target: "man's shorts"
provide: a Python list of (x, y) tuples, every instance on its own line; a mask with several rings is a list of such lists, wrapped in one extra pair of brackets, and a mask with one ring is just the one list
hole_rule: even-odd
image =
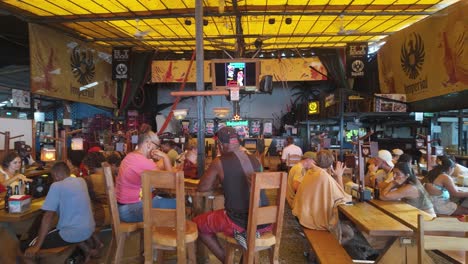
[[(234, 230), (241, 232), (245, 231), (245, 229), (239, 226), (232, 221), (227, 215), (224, 209), (214, 211), (205, 213), (196, 217), (191, 220), (196, 223), (198, 227), (198, 232), (206, 234), (214, 234), (222, 232), (227, 236), (233, 237)], [(271, 231), (271, 224), (266, 227), (259, 230), (257, 230), (261, 233)]]

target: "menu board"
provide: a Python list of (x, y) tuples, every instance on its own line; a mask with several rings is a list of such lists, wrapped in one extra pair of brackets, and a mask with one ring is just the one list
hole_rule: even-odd
[(192, 124), (191, 133), (195, 135), (198, 133), (198, 121), (196, 120), (194, 120)]
[(263, 133), (264, 137), (271, 137), (272, 135), (273, 124), (272, 121), (264, 121), (263, 126)]
[(214, 136), (215, 129), (215, 125), (214, 120), (206, 120), (205, 125), (206, 123), (205, 132), (205, 136), (210, 137)]
[(260, 120), (252, 120), (250, 124), (251, 125), (250, 134), (252, 137), (256, 137), (260, 135), (261, 125), (261, 124)]

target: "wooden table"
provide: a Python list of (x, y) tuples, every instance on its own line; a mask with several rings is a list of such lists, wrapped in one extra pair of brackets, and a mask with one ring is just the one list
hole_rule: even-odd
[(343, 213), (362, 231), (371, 236), (412, 236), (414, 231), (405, 226), (370, 204), (366, 203), (357, 203), (353, 205), (340, 205), (339, 210)]
[[(40, 210), (44, 202), (45, 198), (44, 197), (42, 198), (34, 199), (31, 204), (31, 208), (25, 212), (21, 213), (8, 213), (4, 210), (0, 210), (0, 222), (20, 222), (26, 220), (27, 220), (36, 216), (40, 213), (41, 210)], [(4, 206), (3, 202), (0, 206), (2, 209)]]
[[(418, 223), (417, 219), (419, 214), (423, 215), (424, 220), (430, 220), (434, 218), (434, 217), (427, 213), (413, 206), (401, 201), (388, 201), (376, 200), (374, 199), (367, 202), (371, 204), (399, 222), (410, 228), (416, 233), (418, 228)], [(408, 245), (406, 251), (407, 259), (406, 263), (417, 263), (418, 258), (417, 255), (416, 237), (412, 237), (408, 242), (412, 245)], [(432, 259), (424, 252), (423, 259), (423, 263), (433, 263)]]
[(39, 176), (44, 174), (48, 175), (50, 172), (50, 168), (46, 168), (48, 167), (45, 168), (41, 170), (36, 170), (36, 168), (32, 168), (25, 171), (24, 175), (27, 177), (34, 177)]
[(404, 202), (400, 201), (385, 201), (373, 199), (368, 202), (385, 213), (401, 223), (416, 231), (418, 226), (418, 222), (417, 219), (419, 214), (422, 214), (424, 216), (424, 220), (430, 220), (434, 217), (423, 211)]
[[(375, 263), (393, 264), (394, 263), (406, 263), (410, 264), (417, 263), (417, 247), (415, 238), (416, 230), (410, 227), (401, 220), (397, 219), (385, 211), (376, 206), (371, 202), (367, 203), (357, 203), (353, 205), (340, 205), (338, 210), (345, 215), (362, 231), (367, 235), (371, 237), (386, 237), (390, 238), (388, 243), (379, 257)], [(401, 208), (403, 208), (407, 211), (414, 212), (405, 206), (395, 206), (401, 210), (396, 213), (408, 221), (410, 217), (405, 217)], [(432, 260), (426, 255), (424, 257), (425, 263), (431, 263)], [(416, 224), (417, 227), (417, 218), (415, 218)]]

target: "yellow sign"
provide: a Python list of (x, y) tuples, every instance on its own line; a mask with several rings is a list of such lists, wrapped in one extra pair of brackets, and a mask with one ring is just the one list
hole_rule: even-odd
[(319, 108), (319, 101), (310, 101), (308, 104), (308, 114), (318, 114), (320, 109)]
[(378, 55), (380, 88), (382, 93), (401, 94), (406, 94), (408, 103), (464, 90), (468, 88), (468, 15), (468, 1), (460, 1), (443, 11), (392, 35), (386, 40), (386, 44), (380, 49)]
[(116, 91), (116, 87), (112, 79), (111, 50), (105, 50), (102, 46), (92, 45), (64, 35), (48, 28), (35, 24), (29, 24), (30, 54), (31, 74), (31, 92), (37, 94), (73, 101), (114, 108), (117, 104)]
[[(260, 59), (260, 66), (261, 69), (259, 79), (264, 75), (273, 75), (273, 81), (301, 81), (326, 80), (327, 72), (325, 68), (317, 57), (311, 57), (313, 58), (273, 59)], [(154, 61), (152, 65), (152, 83), (165, 83), (182, 82), (186, 75), (190, 61)], [(204, 83), (212, 82), (211, 75), (210, 61), (204, 61)], [(196, 82), (196, 68), (194, 63), (191, 68), (191, 70), (188, 74), (187, 82), (192, 83)], [(322, 72), (323, 75), (320, 74), (316, 71)], [(312, 67), (318, 71), (311, 69)]]

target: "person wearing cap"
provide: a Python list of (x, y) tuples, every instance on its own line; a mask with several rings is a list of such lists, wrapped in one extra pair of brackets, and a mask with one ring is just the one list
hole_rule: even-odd
[(288, 156), (291, 155), (297, 155), (302, 156), (303, 154), (302, 149), (298, 146), (294, 144), (294, 138), (290, 136), (286, 138), (286, 147), (283, 149), (281, 157), (281, 161), (287, 165), (287, 167), (291, 167), (293, 165), (287, 164), (286, 164)]
[[(192, 221), (198, 225), (199, 238), (221, 262), (224, 262), (225, 254), (225, 250), (221, 245), (216, 237), (216, 233), (222, 232), (227, 236), (238, 238), (238, 234), (244, 234), (247, 227), (250, 197), (250, 187), (251, 175), (255, 172), (259, 172), (263, 170), (260, 162), (255, 156), (248, 154), (241, 150), (236, 130), (231, 127), (222, 127), (217, 134), (217, 139), (219, 148), (221, 155), (215, 158), (201, 178), (198, 187), (199, 192), (211, 191), (220, 183), (223, 187), (225, 201), (224, 205), (224, 209), (208, 212), (195, 217)], [(260, 206), (267, 206), (268, 202), (265, 194), (262, 189), (260, 200)], [(257, 228), (260, 233), (271, 230), (271, 226), (264, 226), (262, 225)]]
[(403, 154), (405, 153), (400, 149), (396, 148), (398, 149), (393, 149), (391, 155), (392, 153), (392, 160), (393, 164), (396, 164), (398, 161), (399, 157)]
[(309, 151), (304, 153), (300, 162), (296, 163), (291, 169), (288, 174), (288, 180), (286, 197), (287, 201), (291, 208), (293, 208), (295, 195), (297, 190), (303, 179), (307, 171), (315, 165), (314, 159), (316, 158), (316, 153)]
[[(140, 193), (142, 185), (141, 172), (148, 170), (172, 170), (172, 166), (169, 158), (166, 153), (159, 149), (159, 138), (148, 126), (144, 126), (145, 130), (140, 130), (138, 137), (138, 148), (125, 156), (120, 165), (115, 187), (120, 220), (126, 222), (143, 222), (143, 204), (140, 198)], [(158, 194), (153, 198), (152, 205), (155, 208), (175, 208), (176, 204), (175, 199), (167, 194)], [(153, 159), (158, 160), (163, 160), (163, 168), (155, 163)]]
[(380, 184), (386, 181), (388, 182), (392, 180), (392, 176), (391, 171), (394, 166), (392, 159), (392, 154), (387, 150), (379, 150), (377, 157), (370, 159), (368, 167), (368, 171), (365, 176), (365, 182), (366, 186), (374, 187), (376, 181)]

